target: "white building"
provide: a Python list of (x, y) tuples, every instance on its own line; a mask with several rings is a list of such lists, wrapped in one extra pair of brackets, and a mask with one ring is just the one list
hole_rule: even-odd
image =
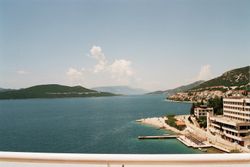
[(223, 101), (223, 115), (217, 116), (213, 116), (213, 114), (208, 114), (207, 121), (208, 128), (207, 128), (212, 134), (221, 136), (222, 138), (234, 143), (235, 142), (243, 146), (245, 146), (249, 147), (250, 145), (250, 98), (244, 97), (232, 97), (228, 98), (224, 98)]
[(194, 109), (194, 114), (197, 118), (206, 117), (207, 117), (207, 113), (209, 112), (213, 112), (213, 108), (208, 107), (204, 105), (200, 105), (202, 106), (196, 107)]
[(223, 115), (226, 117), (242, 121), (249, 122), (250, 122), (250, 98), (234, 97), (236, 98), (224, 98), (223, 101)]

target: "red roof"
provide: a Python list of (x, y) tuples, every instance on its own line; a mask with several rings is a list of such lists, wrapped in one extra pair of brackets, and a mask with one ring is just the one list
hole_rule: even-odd
[(185, 126), (186, 125), (185, 122), (178, 120), (175, 122), (177, 126)]

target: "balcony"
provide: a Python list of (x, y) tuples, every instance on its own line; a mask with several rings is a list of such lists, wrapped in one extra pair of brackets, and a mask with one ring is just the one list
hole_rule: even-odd
[(238, 130), (226, 127), (223, 126), (222, 128), (223, 130), (227, 130), (233, 132), (238, 133), (242, 132), (240, 133), (246, 133), (250, 131), (246, 130)]
[(211, 125), (220, 129), (221, 127), (221, 126), (212, 122)]
[(155, 166), (159, 167), (162, 166), (181, 167), (202, 166), (209, 166), (213, 167), (217, 166), (238, 167), (247, 167), (250, 163), (250, 154), (198, 154), (194, 155), (186, 154), (172, 155), (174, 154), (164, 155), (152, 155), (144, 154), (146, 155), (136, 154), (122, 154), (118, 155), (108, 154), (75, 154), (53, 153), (28, 153), (6, 152), (0, 152), (0, 166), (23, 167), (56, 167), (60, 166), (64, 167), (68, 166), (73, 167), (80, 167), (84, 166), (91, 167), (126, 167)]
[[(229, 112), (224, 112), (225, 117), (226, 116), (230, 116), (236, 118), (241, 118), (245, 120), (250, 120), (248, 116), (244, 116), (236, 114), (228, 113)], [(250, 124), (249, 122), (243, 121), (241, 121), (247, 123), (245, 124)]]
[(235, 112), (236, 114), (239, 113), (250, 114), (250, 111), (246, 111), (245, 109), (244, 112), (242, 108), (242, 110), (233, 109), (229, 108), (224, 108), (224, 110), (232, 112)]
[(224, 131), (223, 133), (226, 135), (224, 136), (226, 136), (233, 139), (240, 141), (244, 141), (243, 140), (244, 137), (240, 137), (233, 135), (229, 134)]

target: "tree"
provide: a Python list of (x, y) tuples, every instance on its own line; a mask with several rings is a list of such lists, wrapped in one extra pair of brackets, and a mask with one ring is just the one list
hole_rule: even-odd
[(199, 122), (200, 127), (205, 128), (207, 127), (207, 121), (206, 117), (202, 117), (198, 119), (198, 124)]
[(201, 105), (204, 105), (204, 99), (201, 100)]
[(192, 103), (192, 106), (190, 110), (190, 115), (194, 115), (194, 111), (195, 105), (196, 104)]
[(222, 97), (218, 97), (214, 98), (212, 100), (212, 98), (208, 100), (208, 105), (209, 107), (213, 107), (214, 111), (214, 114), (219, 115), (223, 114), (223, 101)]

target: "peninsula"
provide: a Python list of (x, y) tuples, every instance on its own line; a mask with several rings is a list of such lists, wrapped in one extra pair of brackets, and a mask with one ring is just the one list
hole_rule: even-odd
[(17, 90), (10, 90), (2, 92), (0, 92), (0, 99), (20, 99), (39, 98), (56, 98), (75, 97), (91, 97), (110, 96), (115, 96), (116, 94), (105, 92), (101, 92), (85, 88), (86, 87), (78, 86), (73, 86), (73, 87), (55, 84), (49, 84), (47, 85), (39, 85)]

